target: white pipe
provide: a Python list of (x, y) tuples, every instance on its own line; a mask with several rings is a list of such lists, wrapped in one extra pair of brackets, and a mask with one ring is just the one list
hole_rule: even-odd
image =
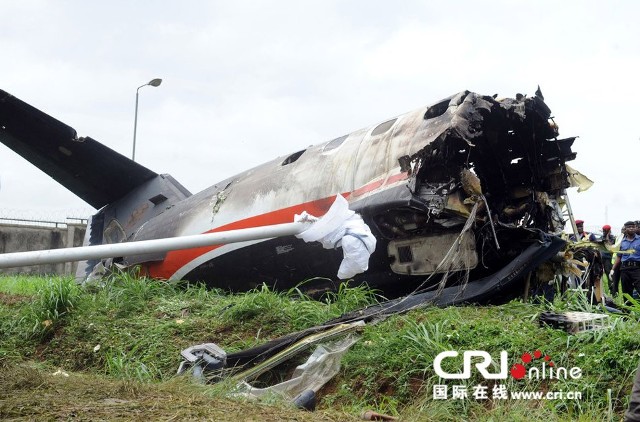
[(307, 229), (312, 224), (308, 222), (295, 222), (282, 224), (195, 235), (131, 242), (58, 249), (0, 254), (0, 268), (4, 268), (48, 264), (106, 258), (162, 252), (225, 244), (295, 235)]

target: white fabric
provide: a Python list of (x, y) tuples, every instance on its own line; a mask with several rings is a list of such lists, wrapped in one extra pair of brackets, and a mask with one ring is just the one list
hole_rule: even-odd
[(336, 199), (326, 214), (319, 219), (305, 212), (300, 215), (296, 215), (294, 221), (315, 221), (313, 225), (308, 229), (296, 236), (306, 242), (317, 241), (321, 242), (324, 248), (331, 249), (342, 247), (343, 251), (343, 259), (337, 274), (339, 279), (347, 279), (367, 270), (369, 257), (374, 252), (377, 242), (370, 229), (359, 215), (349, 209), (347, 200), (338, 194)]

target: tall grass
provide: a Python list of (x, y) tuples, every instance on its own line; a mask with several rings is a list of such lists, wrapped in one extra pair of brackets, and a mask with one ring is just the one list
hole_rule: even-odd
[[(343, 408), (354, 414), (370, 408), (412, 420), (605, 420), (611, 412), (619, 418), (627, 403), (632, 378), (640, 358), (640, 329), (634, 304), (627, 316), (611, 315), (611, 327), (607, 330), (570, 335), (563, 331), (538, 325), (538, 315), (545, 310), (599, 310), (585, 306), (584, 298), (575, 295), (559, 297), (552, 303), (533, 304), (514, 301), (501, 306), (487, 307), (423, 308), (366, 326), (360, 339), (343, 358), (341, 371), (319, 395), (319, 408)], [(376, 302), (380, 298), (368, 288), (344, 286), (318, 300), (313, 300), (297, 289), (278, 293), (264, 286), (250, 292), (234, 295), (205, 289), (198, 285), (176, 284), (115, 274), (99, 285), (79, 286), (71, 279), (49, 278), (34, 281), (32, 293), (20, 293), (14, 301), (0, 302), (0, 367), (21, 359), (33, 359), (70, 371), (82, 371), (134, 382), (162, 382), (172, 379), (181, 359), (180, 351), (191, 345), (212, 342), (231, 352), (262, 343), (274, 337), (324, 322), (347, 312)], [(510, 364), (522, 354), (539, 348), (551, 355), (557, 364), (564, 367), (580, 366), (585, 374), (582, 378), (551, 383), (517, 380), (509, 381), (508, 387), (515, 389), (579, 390), (588, 398), (581, 400), (517, 401), (433, 400), (433, 385), (442, 383), (433, 370), (433, 359), (443, 350), (485, 350), (493, 356), (506, 349), (511, 359)], [(447, 360), (444, 369), (459, 373), (455, 360)], [(468, 384), (484, 382), (475, 372)], [(9, 286), (0, 276), (0, 286)]]
[(73, 279), (68, 277), (50, 277), (45, 283), (38, 287), (35, 293), (35, 300), (31, 303), (30, 316), (33, 322), (32, 331), (33, 335), (38, 336), (46, 335), (54, 330), (59, 322), (69, 314), (75, 308), (80, 296), (80, 291), (77, 285)]
[(384, 298), (378, 294), (378, 292), (369, 288), (365, 285), (355, 286), (350, 286), (346, 283), (341, 283), (336, 292), (327, 292), (323, 299), (325, 303), (329, 305), (331, 312), (337, 315), (341, 315), (347, 312), (377, 303)]
[(337, 291), (325, 295), (322, 302), (312, 299), (297, 288), (284, 292), (275, 292), (265, 285), (246, 293), (237, 295), (234, 301), (222, 315), (228, 323), (241, 321), (245, 323), (257, 318), (261, 324), (278, 323), (284, 324), (295, 330), (301, 329), (316, 325), (355, 309), (377, 303), (377, 297), (375, 293), (365, 287), (349, 287), (346, 283), (342, 283)]
[(17, 295), (33, 295), (51, 280), (47, 277), (37, 277), (21, 275), (6, 275), (4, 276), (0, 276), (0, 291)]
[(145, 363), (140, 360), (135, 352), (127, 353), (120, 351), (110, 350), (105, 353), (104, 365), (105, 373), (110, 376), (119, 379), (134, 380), (140, 382), (150, 382), (161, 377), (160, 371), (152, 364)]

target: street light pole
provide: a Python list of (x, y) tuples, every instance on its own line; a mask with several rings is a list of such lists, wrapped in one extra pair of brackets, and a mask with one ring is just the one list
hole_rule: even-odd
[(132, 155), (132, 160), (135, 161), (136, 138), (137, 126), (138, 107), (139, 97), (139, 89), (145, 86), (151, 86), (156, 87), (160, 85), (163, 80), (159, 78), (156, 78), (145, 84), (138, 87), (136, 91), (135, 113), (134, 122), (133, 146)]

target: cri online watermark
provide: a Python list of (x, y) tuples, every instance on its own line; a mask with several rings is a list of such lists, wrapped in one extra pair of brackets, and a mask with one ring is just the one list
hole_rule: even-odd
[[(501, 351), (497, 364), (489, 353), (485, 351), (474, 350), (462, 352), (462, 372), (446, 372), (442, 367), (443, 361), (452, 359), (458, 363), (460, 354), (456, 351), (445, 351), (438, 354), (434, 360), (433, 367), (436, 374), (441, 378), (447, 380), (466, 380), (471, 378), (473, 366), (485, 380), (505, 380), (511, 377), (516, 380), (526, 379), (535, 380), (557, 380), (578, 379), (582, 377), (582, 370), (579, 366), (570, 368), (558, 366), (554, 363), (550, 356), (537, 350), (532, 353), (526, 352), (521, 355), (520, 360), (509, 368), (508, 363), (508, 355), (507, 351)], [(471, 396), (477, 400), (491, 399), (574, 399), (578, 400), (583, 397), (580, 391), (508, 391), (505, 384), (494, 384), (491, 389), (491, 397), (489, 393), (489, 387), (481, 384), (469, 387), (465, 385), (456, 385), (452, 386), (450, 398), (448, 385), (439, 384), (434, 385), (433, 394), (434, 399), (456, 398), (461, 399)]]

